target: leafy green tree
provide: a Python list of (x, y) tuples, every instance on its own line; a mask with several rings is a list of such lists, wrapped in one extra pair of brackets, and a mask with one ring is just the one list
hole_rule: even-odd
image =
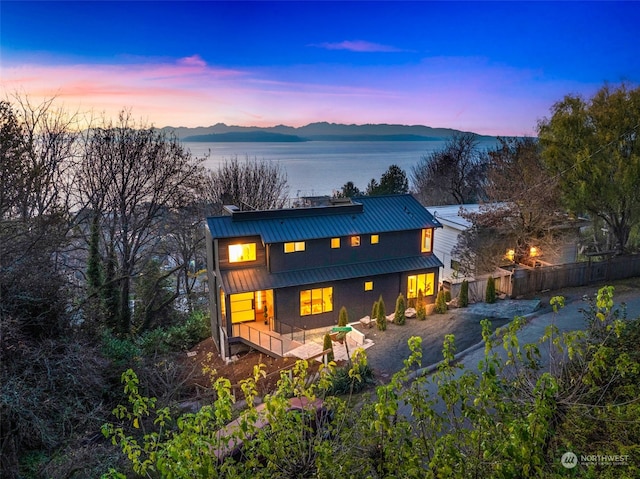
[(640, 88), (632, 89), (623, 83), (617, 89), (605, 84), (592, 98), (586, 100), (578, 96), (567, 95), (564, 99), (553, 106), (551, 118), (543, 120), (539, 126), (539, 137), (543, 150), (543, 157), (554, 179), (558, 181), (566, 206), (577, 214), (586, 213), (603, 220), (616, 240), (616, 250), (620, 253), (627, 251), (631, 229), (640, 223), (640, 196), (637, 191), (640, 174)]
[[(298, 361), (291, 373), (283, 372), (277, 391), (266, 397), (264, 406), (257, 406), (258, 382), (265, 372), (257, 365), (253, 376), (240, 384), (248, 408), (239, 415), (236, 428), (222, 429), (232, 418), (233, 397), (229, 380), (218, 378), (214, 385), (217, 400), (213, 406), (204, 406), (200, 411), (175, 418), (154, 399), (141, 395), (138, 377), (130, 370), (122, 376), (128, 403), (113, 410), (117, 422), (103, 425), (103, 433), (127, 455), (135, 472), (148, 477), (201, 478), (231, 477), (246, 478), (295, 477), (399, 477), (514, 478), (567, 477), (559, 458), (569, 449), (584, 454), (635, 454), (640, 437), (640, 410), (637, 406), (640, 366), (637, 345), (640, 319), (629, 320), (613, 306), (613, 288), (602, 288), (586, 313), (589, 330), (562, 333), (552, 324), (535, 343), (521, 345), (517, 334), (526, 321), (520, 318), (494, 332), (488, 320), (481, 321), (484, 356), (469, 369), (456, 359), (455, 337), (448, 334), (443, 341), (442, 358), (434, 374), (423, 374), (421, 337), (409, 338), (410, 355), (388, 383), (377, 386), (372, 395), (355, 410), (345, 397), (327, 397), (337, 373), (334, 367), (322, 368), (318, 384), (310, 381), (308, 362)], [(313, 401), (322, 396), (334, 419), (320, 427), (312, 414), (291, 413), (288, 407), (290, 397)], [(603, 469), (593, 465), (578, 464), (575, 477), (637, 477), (640, 467), (631, 461), (627, 466)], [(361, 350), (354, 355), (351, 369), (340, 377), (352, 385), (366, 377), (366, 357)], [(215, 454), (241, 442), (242, 447), (236, 457)], [(564, 299), (556, 296), (550, 303), (558, 315)], [(124, 477), (113, 470), (106, 477)], [(270, 428), (259, 427), (267, 420)]]
[(406, 321), (405, 311), (406, 309), (406, 305), (404, 296), (401, 292), (397, 298), (394, 319), (394, 323), (400, 325), (404, 325)]
[(377, 328), (381, 331), (385, 331), (387, 328), (387, 322), (385, 308), (385, 304), (383, 300), (382, 295), (380, 295), (375, 308), (376, 314), (376, 322)]
[(496, 290), (495, 279), (493, 276), (489, 276), (487, 280), (487, 284), (485, 294), (485, 302), (490, 304), (495, 303), (496, 299), (497, 299), (496, 294)]

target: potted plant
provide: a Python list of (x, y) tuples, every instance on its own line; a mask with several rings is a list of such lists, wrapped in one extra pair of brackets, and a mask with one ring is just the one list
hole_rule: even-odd
[(263, 307), (264, 324), (267, 325), (268, 323), (268, 307), (266, 303), (265, 303)]

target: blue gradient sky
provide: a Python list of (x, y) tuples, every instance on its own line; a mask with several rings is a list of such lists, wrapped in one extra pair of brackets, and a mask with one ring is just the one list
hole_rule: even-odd
[(551, 105), (568, 93), (590, 96), (605, 82), (640, 84), (640, 2), (358, 2), (225, 2), (205, 1), (187, 2), (155, 1), (15, 2), (3, 0), (0, 5), (0, 79), (2, 94), (25, 93), (35, 99), (56, 95), (66, 108), (115, 115), (120, 108), (130, 108), (134, 116), (157, 126), (206, 126), (217, 123), (265, 126), (280, 124), (299, 126), (312, 122), (419, 124), (468, 130), (490, 135), (535, 134), (537, 121), (548, 115)]

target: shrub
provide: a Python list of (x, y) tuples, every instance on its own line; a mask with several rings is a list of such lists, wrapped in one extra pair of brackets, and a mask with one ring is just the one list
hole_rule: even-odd
[(210, 335), (210, 327), (208, 315), (200, 311), (195, 311), (189, 315), (183, 323), (172, 326), (166, 329), (162, 328), (157, 328), (146, 332), (137, 340), (136, 344), (147, 354), (160, 353), (164, 353), (189, 349)]
[(467, 280), (466, 279), (462, 281), (461, 287), (459, 295), (459, 307), (467, 307), (469, 303), (469, 285)]
[(417, 307), (417, 309), (416, 313), (417, 319), (422, 321), (426, 319), (426, 309), (424, 303), (420, 302)]
[(444, 290), (445, 302), (450, 302), (451, 300), (452, 299), (450, 290)]
[(339, 312), (338, 326), (342, 327), (347, 326), (348, 322), (348, 315), (346, 307), (342, 306)]
[(334, 356), (332, 342), (331, 338), (329, 334), (330, 333), (326, 333), (324, 337), (323, 344), (323, 351), (330, 350), (332, 351), (327, 354), (327, 362), (335, 361), (334, 360)]
[(377, 313), (378, 303), (379, 302), (375, 301), (372, 306), (371, 319), (372, 321), (377, 319)]
[(377, 303), (376, 312), (376, 322), (377, 328), (381, 331), (385, 331), (387, 328), (387, 322), (386, 318), (385, 305), (381, 294)]
[(405, 299), (402, 293), (400, 293), (397, 298), (396, 302), (395, 315), (394, 322), (399, 325), (404, 325), (406, 321), (405, 310), (406, 310), (405, 303)]
[(495, 278), (494, 280), (493, 276), (489, 276), (487, 283), (485, 298), (486, 303), (490, 304), (495, 303), (496, 299)]
[(103, 355), (112, 361), (116, 367), (120, 368), (131, 365), (134, 361), (141, 356), (141, 351), (137, 344), (131, 340), (126, 338), (119, 338), (106, 331), (101, 335), (101, 350)]
[(437, 295), (435, 305), (435, 310), (437, 313), (442, 314), (446, 312), (447, 311), (447, 307), (444, 290), (440, 290)]

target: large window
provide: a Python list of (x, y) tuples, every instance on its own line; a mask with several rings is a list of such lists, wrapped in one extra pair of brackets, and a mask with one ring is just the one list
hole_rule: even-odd
[(231, 318), (233, 323), (236, 323), (255, 320), (254, 299), (254, 293), (252, 292), (232, 294), (231, 293), (230, 298)]
[(290, 242), (284, 243), (284, 252), (287, 253), (297, 252), (301, 251), (305, 251), (305, 242), (301, 241), (303, 242)]
[(432, 250), (432, 245), (433, 229), (429, 228), (430, 229), (424, 229), (422, 230), (421, 241), (421, 252), (431, 252)]
[(228, 246), (229, 260), (230, 263), (234, 263), (252, 261), (256, 260), (256, 243), (249, 243), (247, 244), (236, 244)]
[(426, 273), (422, 274), (412, 275), (408, 276), (407, 298), (417, 298), (420, 291), (423, 297), (434, 294), (435, 273)]
[(300, 315), (305, 316), (333, 311), (333, 287), (328, 287), (326, 288), (320, 288), (300, 291)]

